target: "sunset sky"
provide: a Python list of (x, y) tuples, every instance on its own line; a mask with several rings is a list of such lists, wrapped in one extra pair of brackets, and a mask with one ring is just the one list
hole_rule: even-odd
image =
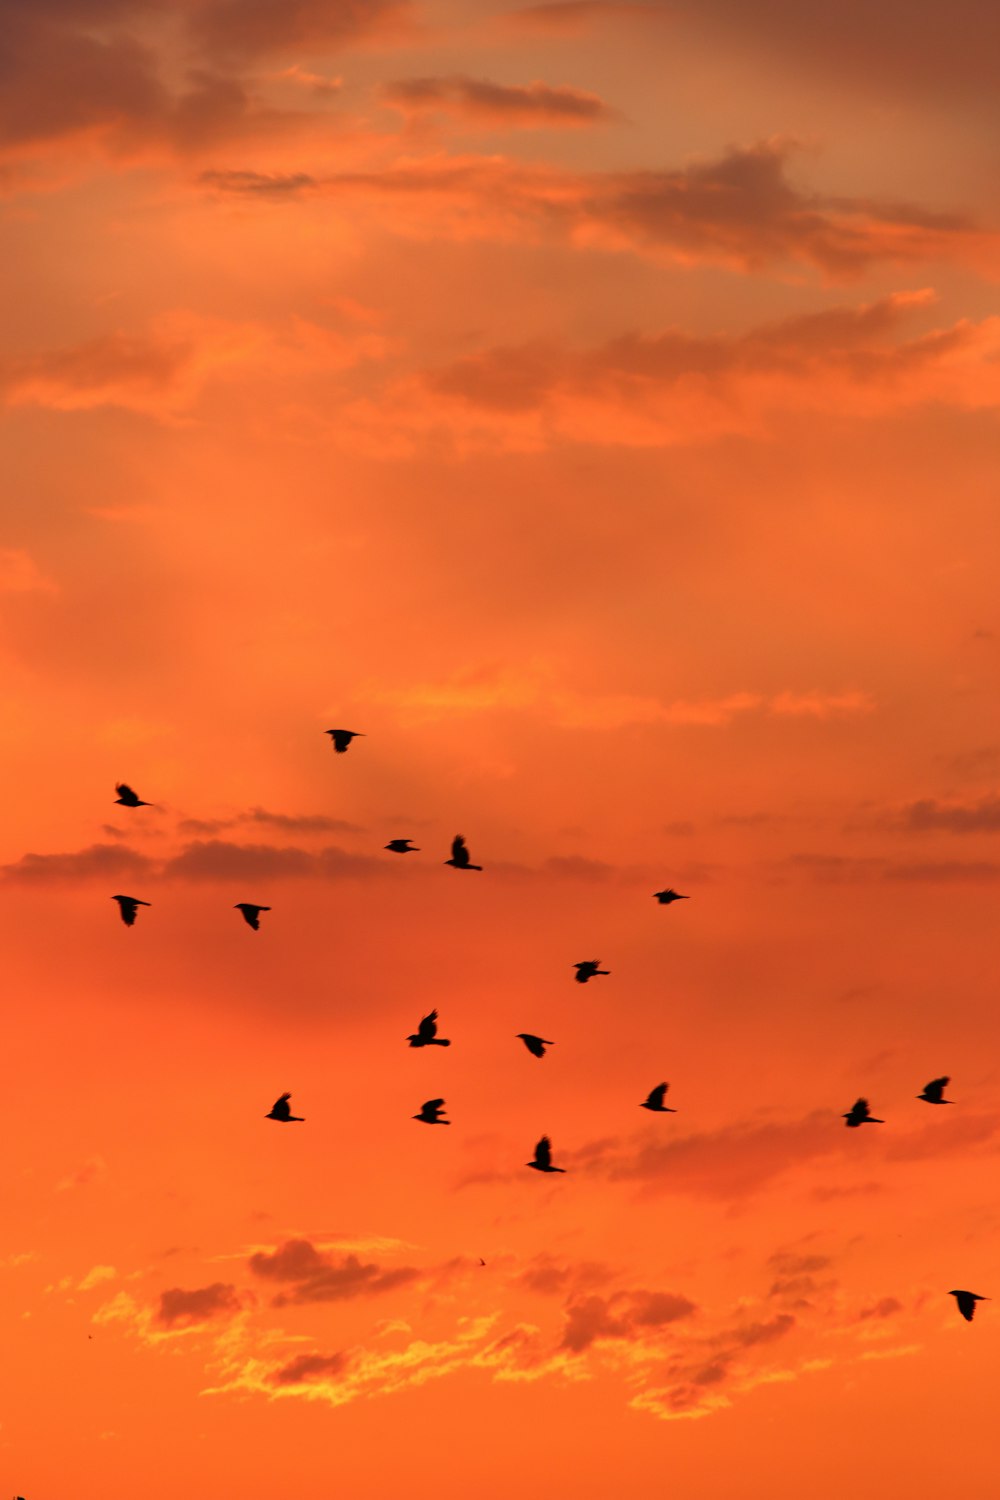
[[(995, 1500), (1000, 1310), (1000, 1050), (995, 949), (1000, 870), (997, 549), (1000, 247), (996, 0), (564, 0), (520, 7), (460, 0), (0, 0), (0, 203), (2, 245), (0, 617), (6, 1146), (0, 1260), (0, 1494), (35, 1500), (570, 1500), (892, 1500), (950, 1488), (962, 1500)], [(404, 1039), (433, 1007), (451, 1048), (411, 1050)], [(885, 1124), (847, 1131), (841, 1117), (861, 1095)], [(565, 1176), (525, 1167), (544, 1132)], [(949, 1288), (995, 1297), (964, 1323)], [(444, 867), (458, 831), (482, 874)], [(411, 1119), (433, 1097), (445, 1098), (448, 1130)], [(944, 1073), (952, 1105), (935, 1109), (915, 1096)], [(573, 963), (599, 957), (610, 976), (574, 984)], [(664, 1079), (675, 1115), (638, 1108)], [(264, 1119), (284, 1090), (303, 1125)], [(341, 756), (323, 733), (331, 726), (363, 732)], [(147, 900), (129, 931), (110, 897)], [(515, 1037), (522, 1030), (555, 1042), (539, 1061)], [(115, 806), (120, 780), (155, 806)], [(269, 905), (253, 933), (233, 904)]]

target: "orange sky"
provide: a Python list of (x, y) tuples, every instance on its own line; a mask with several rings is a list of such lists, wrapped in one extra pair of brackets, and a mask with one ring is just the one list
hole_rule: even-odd
[[(985, 0), (867, 4), (795, 0), (575, 0), (504, 10), (465, 0), (0, 0), (3, 494), (0, 564), (7, 1167), (1, 1264), (0, 1491), (36, 1500), (323, 1499), (598, 1500), (923, 1496), (949, 1482), (963, 1500), (993, 1500), (1000, 1305), (962, 1322), (949, 1287), (998, 1298), (1000, 1087), (991, 942), (1000, 872), (996, 467), (1000, 356), (995, 91), (1000, 12)], [(404, 1039), (433, 1007), (452, 1048), (410, 1051)], [(567, 1174), (545, 1178), (524, 1167), (544, 1131)], [(885, 1125), (847, 1132), (839, 1116), (862, 1094)], [(119, 891), (152, 903), (128, 932), (109, 897)], [(442, 1095), (452, 1128), (428, 1131), (410, 1117)], [(664, 1078), (677, 1114), (641, 1114), (637, 1105)], [(459, 829), (482, 875), (443, 867)], [(950, 1109), (914, 1097), (937, 1074), (951, 1075)], [(611, 976), (576, 986), (572, 963), (592, 956)], [(340, 725), (365, 732), (341, 757), (322, 733)], [(263, 1119), (285, 1089), (303, 1126)], [(254, 934), (232, 908), (238, 900), (270, 905)], [(523, 1051), (519, 1030), (555, 1040), (543, 1061)], [(122, 778), (156, 807), (114, 806)], [(650, 896), (665, 885), (692, 898), (663, 909)], [(382, 848), (404, 834), (421, 848), (403, 859)]]

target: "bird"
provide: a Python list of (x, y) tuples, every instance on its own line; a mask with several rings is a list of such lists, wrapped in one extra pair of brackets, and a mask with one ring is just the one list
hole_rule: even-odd
[(954, 1289), (947, 1294), (956, 1297), (957, 1308), (959, 1312), (965, 1320), (971, 1322), (975, 1311), (975, 1303), (980, 1300), (991, 1300), (991, 1299), (963, 1290)]
[(654, 893), (654, 898), (661, 904), (669, 904), (678, 900), (690, 898), (675, 891), (670, 888)]
[(538, 1142), (535, 1148), (534, 1159), (525, 1165), (542, 1172), (548, 1173), (559, 1172), (565, 1172), (566, 1169), (553, 1166), (551, 1159), (551, 1142), (547, 1136), (543, 1136)]
[(330, 729), (325, 731), (331, 738), (335, 752), (340, 754), (345, 753), (354, 737), (366, 737), (359, 732), (337, 729)]
[(240, 910), (245, 921), (254, 931), (259, 930), (259, 916), (261, 912), (272, 910), (269, 906), (256, 905), (252, 903), (242, 902), (236, 904), (234, 908)]
[(865, 1123), (885, 1123), (883, 1120), (870, 1116), (868, 1102), (865, 1098), (859, 1098), (848, 1112), (842, 1116), (849, 1128), (857, 1127)]
[(443, 863), (461, 870), (482, 870), (483, 867), (471, 863), (465, 840), (462, 835), (456, 835), (452, 842), (451, 849), (452, 857)]
[(532, 1034), (524, 1033), (519, 1033), (515, 1035), (523, 1041), (526, 1048), (533, 1055), (540, 1058), (545, 1057), (545, 1047), (554, 1045), (553, 1042)]
[(429, 1045), (451, 1046), (450, 1040), (438, 1038), (436, 1034), (438, 1012), (435, 1008), (432, 1012), (422, 1018), (415, 1033), (409, 1035), (407, 1039), (411, 1047), (421, 1047)]
[(597, 975), (606, 975), (611, 972), (600, 969), (599, 965), (601, 961), (582, 961), (574, 965), (576, 970), (575, 979), (578, 983), (584, 984)]
[(419, 848), (413, 845), (409, 838), (394, 838), (383, 847), (389, 851), (404, 854), (410, 852), (420, 852)]
[(442, 1112), (445, 1101), (441, 1098), (425, 1101), (422, 1105), (419, 1113), (412, 1118), (428, 1124), (448, 1124), (453, 1123), (443, 1118)]
[(121, 919), (126, 926), (130, 927), (135, 924), (138, 906), (151, 906), (149, 902), (123, 895), (117, 895), (111, 898), (118, 902)]
[(293, 1122), (303, 1122), (305, 1117), (298, 1117), (291, 1114), (289, 1102), (291, 1095), (285, 1091), (275, 1102), (271, 1110), (265, 1117), (284, 1123)]
[(651, 1090), (646, 1100), (642, 1102), (641, 1107), (656, 1112), (678, 1112), (664, 1104), (664, 1097), (669, 1087), (668, 1083), (662, 1083)]
[(953, 1102), (942, 1098), (943, 1092), (951, 1080), (947, 1075), (932, 1080), (926, 1085), (921, 1093), (915, 1097), (932, 1104), (949, 1104)]
[(115, 800), (117, 804), (132, 808), (143, 806), (152, 806), (154, 805), (141, 799), (131, 787), (124, 783), (117, 783), (115, 789), (118, 794)]

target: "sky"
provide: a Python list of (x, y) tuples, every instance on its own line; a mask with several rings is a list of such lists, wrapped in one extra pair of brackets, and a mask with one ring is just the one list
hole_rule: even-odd
[[(554, 0), (0, 0), (0, 423), (0, 757), (7, 794), (0, 858), (7, 1142), (0, 1268), (0, 1491), (38, 1500), (409, 1496), (409, 1500), (635, 1500), (665, 1486), (676, 1499), (920, 1496), (949, 1481), (968, 1500), (996, 1495), (993, 1395), (1000, 1352), (1000, 1072), (992, 945), (1000, 872), (1000, 742), (996, 522), (1000, 345), (995, 3), (921, 0)], [(405, 1039), (432, 1009), (451, 1047), (412, 1049)], [(841, 1117), (860, 1095), (884, 1123), (848, 1131)], [(963, 1322), (949, 1289), (996, 1297)], [(448, 1129), (413, 1121), (428, 1098), (444, 1098)], [(527, 1170), (544, 1133), (563, 1175)], [(445, 867), (459, 831), (481, 873)], [(573, 964), (598, 957), (609, 975), (576, 985)], [(283, 1091), (304, 1124), (264, 1118)], [(674, 1113), (639, 1112), (661, 1080)], [(334, 726), (361, 734), (342, 755), (323, 734)], [(543, 1059), (527, 1054), (518, 1031), (553, 1040)], [(125, 927), (112, 896), (148, 901)], [(947, 1107), (916, 1098), (946, 1074)], [(115, 805), (121, 780), (152, 806)], [(268, 906), (253, 932), (234, 904)]]

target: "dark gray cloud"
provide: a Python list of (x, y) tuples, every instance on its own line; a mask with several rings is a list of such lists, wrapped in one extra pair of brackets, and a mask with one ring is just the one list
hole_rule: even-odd
[(99, 879), (106, 880), (123, 876), (148, 876), (155, 872), (156, 863), (146, 856), (121, 845), (95, 844), (78, 851), (48, 854), (26, 853), (17, 860), (0, 868), (0, 880), (26, 884)]
[(342, 1351), (329, 1355), (305, 1354), (298, 1356), (272, 1374), (270, 1380), (275, 1386), (283, 1386), (307, 1383), (312, 1380), (334, 1377), (344, 1372), (350, 1363), (350, 1356)]
[(240, 1295), (232, 1284), (214, 1283), (206, 1287), (194, 1289), (172, 1288), (161, 1293), (155, 1321), (162, 1326), (171, 1329), (198, 1324), (220, 1316), (234, 1314), (241, 1309)]
[(473, 123), (481, 123), (493, 128), (506, 125), (515, 127), (576, 126), (601, 123), (613, 118), (614, 114), (598, 96), (572, 87), (548, 85), (540, 82), (511, 86), (462, 75), (425, 77), (399, 80), (385, 84), (380, 91), (385, 102), (407, 114), (448, 113)]
[(178, 822), (178, 831), (185, 834), (210, 835), (248, 825), (264, 826), (291, 833), (361, 832), (360, 826), (345, 820), (321, 815), (293, 815), (270, 812), (260, 807), (256, 807), (228, 818), (205, 819), (187, 818)]
[(904, 810), (902, 820), (903, 827), (910, 831), (942, 830), (955, 833), (1000, 832), (1000, 797), (987, 797), (972, 805), (946, 804), (931, 799), (915, 801)]
[(189, 10), (191, 39), (210, 55), (230, 63), (243, 64), (271, 58), (288, 58), (293, 61), (301, 55), (338, 48), (399, 30), (409, 9), (401, 0), (196, 0)]
[(419, 1281), (423, 1273), (412, 1267), (384, 1269), (373, 1263), (362, 1263), (356, 1255), (350, 1254), (339, 1260), (318, 1250), (308, 1240), (296, 1239), (286, 1242), (272, 1253), (258, 1252), (249, 1259), (250, 1270), (262, 1278), (288, 1285), (289, 1290), (278, 1293), (273, 1300), (273, 1306), (344, 1300), (381, 1293)]
[(567, 1305), (562, 1347), (574, 1353), (582, 1353), (598, 1339), (627, 1339), (691, 1316), (696, 1312), (696, 1306), (687, 1298), (679, 1294), (636, 1290), (617, 1293), (608, 1298), (592, 1295)]

